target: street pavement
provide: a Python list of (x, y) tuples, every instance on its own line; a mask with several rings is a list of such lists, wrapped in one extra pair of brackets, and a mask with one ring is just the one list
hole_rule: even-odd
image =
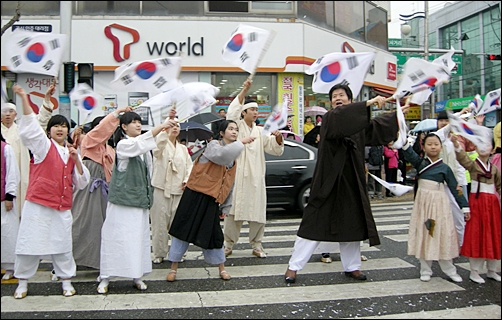
[(264, 246), (269, 257), (262, 259), (253, 256), (248, 241), (248, 225), (243, 226), (240, 239), (226, 263), (226, 269), (233, 278), (226, 282), (219, 278), (217, 266), (205, 264), (199, 248), (190, 245), (185, 262), (180, 263), (176, 282), (167, 282), (165, 278), (170, 268), (170, 263), (153, 264), (153, 272), (144, 278), (149, 289), (139, 292), (132, 284), (132, 279), (119, 278), (111, 281), (108, 294), (102, 295), (96, 292), (98, 271), (79, 267), (73, 283), (78, 295), (63, 298), (60, 281), (51, 281), (50, 272), (52, 267), (49, 261), (42, 261), (36, 274), (29, 282), (29, 292), (25, 299), (17, 300), (12, 297), (18, 280), (2, 281), (1, 292), (1, 319), (49, 319), (53, 318), (90, 319), (100, 318), (105, 319), (187, 318), (220, 319), (334, 318), (437, 319), (463, 318), (484, 319), (501, 319), (501, 283), (486, 278), (486, 269), (480, 275), (487, 280), (485, 284), (477, 284), (469, 280), (469, 264), (465, 256), (453, 260), (464, 282), (454, 284), (440, 269), (437, 262), (433, 262), (433, 276), (430, 282), (420, 282), (419, 277), (419, 264), (417, 259), (406, 254), (409, 219), (412, 208), (412, 195), (373, 201), (372, 207), (382, 244), (375, 247), (369, 247), (367, 243), (362, 243), (361, 250), (368, 260), (362, 262), (362, 269), (368, 277), (368, 281), (360, 281), (349, 278), (344, 275), (338, 252), (332, 253), (333, 263), (320, 262), (320, 254), (315, 253), (305, 268), (297, 273), (296, 283), (287, 285), (283, 279), (301, 218), (285, 211), (277, 210), (268, 212)]

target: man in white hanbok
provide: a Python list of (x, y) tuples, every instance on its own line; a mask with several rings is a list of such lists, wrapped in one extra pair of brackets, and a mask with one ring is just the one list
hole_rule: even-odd
[(281, 156), (284, 151), (283, 135), (277, 130), (268, 135), (262, 135), (263, 127), (257, 126), (255, 122), (258, 115), (258, 104), (254, 102), (245, 103), (245, 95), (252, 85), (251, 80), (247, 79), (244, 83), (241, 91), (229, 106), (226, 119), (236, 121), (239, 131), (238, 140), (250, 135), (256, 138), (255, 143), (247, 144), (237, 160), (237, 171), (235, 181), (231, 208), (229, 214), (224, 220), (225, 256), (231, 255), (233, 246), (238, 242), (243, 221), (249, 221), (249, 242), (253, 248), (252, 254), (260, 258), (266, 257), (262, 244), (264, 234), (266, 218), (266, 195), (265, 174), (266, 168), (264, 152), (277, 156)]

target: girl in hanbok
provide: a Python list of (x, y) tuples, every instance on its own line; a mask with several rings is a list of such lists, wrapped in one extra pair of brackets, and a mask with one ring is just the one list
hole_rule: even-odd
[(20, 182), (20, 174), (14, 151), (10, 145), (6, 143), (0, 132), (1, 148), (1, 157), (0, 161), (1, 171), (1, 191), (0, 195), (1, 199), (1, 268), (6, 271), (1, 280), (9, 280), (13, 278), (15, 257), (15, 249), (19, 226), (19, 217), (18, 210), (15, 199), (17, 194), (17, 189)]
[[(254, 141), (255, 137), (249, 136), (237, 141), (238, 129), (236, 122), (231, 120), (224, 120), (220, 126), (221, 140), (212, 140), (201, 155), (195, 161), (189, 178), (181, 199), (169, 233), (173, 237), (168, 257), (168, 260), (172, 262), (170, 271), (167, 276), (167, 281), (171, 282), (175, 280), (178, 266), (191, 243), (203, 249), (204, 259), (209, 264), (218, 265), (220, 278), (227, 281), (231, 278), (223, 265), (226, 260), (223, 245), (224, 238), (220, 221), (229, 212), (232, 198), (231, 193), (234, 182), (237, 163), (235, 161), (244, 148), (244, 144)], [(221, 216), (219, 212), (220, 207), (222, 211)]]
[(163, 262), (169, 251), (169, 231), (182, 195), (190, 174), (193, 163), (187, 148), (177, 140), (180, 133), (180, 126), (177, 125), (167, 131), (162, 131), (156, 138), (157, 147), (153, 151), (153, 170), (152, 185), (154, 188), (154, 201), (150, 211), (152, 234), (153, 263), (158, 264)]
[(47, 125), (47, 133), (41, 128), (29, 103), (27, 94), (20, 86), (15, 85), (12, 90), (21, 97), (24, 114), (19, 123), (19, 132), (22, 143), (30, 150), (33, 156), (30, 163), (29, 183), (21, 215), (21, 219), (16, 246), (16, 255), (14, 276), (19, 279), (19, 284), (14, 294), (15, 299), (25, 298), (28, 291), (27, 280), (36, 274), (41, 257), (50, 256), (55, 270), (55, 275), (62, 279), (63, 296), (67, 297), (72, 296), (76, 293), (70, 279), (76, 275), (76, 266), (72, 252), (72, 216), (71, 212), (73, 188), (83, 189), (88, 185), (90, 178), (89, 172), (83, 163), (76, 149), (66, 143), (70, 125), (66, 117), (59, 115), (52, 116)]
[(151, 151), (156, 147), (155, 137), (164, 129), (170, 128), (176, 125), (176, 121), (168, 119), (153, 129), (142, 134), (141, 116), (134, 112), (127, 112), (120, 117), (120, 129), (116, 137), (116, 155), (110, 182), (106, 215), (101, 234), (100, 274), (99, 278), (100, 282), (97, 289), (98, 294), (108, 292), (109, 281), (110, 277), (119, 277), (132, 278), (134, 286), (139, 290), (147, 290), (147, 285), (142, 281), (142, 277), (152, 271), (150, 241), (149, 210), (153, 201), (153, 189), (151, 185), (152, 165)]
[(77, 266), (85, 266), (99, 270), (100, 262), (101, 230), (106, 214), (108, 190), (115, 157), (115, 150), (107, 143), (110, 138), (119, 125), (119, 113), (132, 111), (131, 106), (118, 108), (118, 109), (104, 117), (98, 117), (93, 120), (91, 124), (91, 129), (82, 139), (80, 145), (80, 152), (84, 165), (89, 169), (91, 176), (91, 182), (84, 190), (75, 190), (73, 197), (74, 204), (72, 209), (73, 219), (72, 235), (73, 241), (73, 254)]
[(424, 139), (425, 158), (419, 157), (408, 142), (403, 148), (405, 157), (416, 169), (418, 173), (417, 178), (418, 187), (410, 221), (408, 239), (408, 254), (413, 255), (420, 260), (420, 281), (430, 281), (432, 273), (431, 265), (434, 260), (438, 261), (441, 269), (453, 282), (461, 282), (462, 278), (458, 274), (456, 268), (451, 260), (459, 256), (459, 246), (449, 199), (444, 187), (445, 182), (452, 193), (456, 201), (464, 213), (470, 212), (466, 198), (457, 191), (457, 181), (452, 170), (439, 156), (442, 146), (440, 138), (433, 133), (429, 133)]
[(501, 276), (496, 273), (497, 265), (500, 261), (501, 257), (501, 214), (500, 210), (501, 174), (497, 167), (490, 162), (490, 156), (493, 149), (491, 146), (484, 148), (476, 148), (478, 155), (475, 161), (470, 159), (459, 143), (457, 135), (452, 135), (451, 139), (455, 147), (456, 158), (463, 167), (470, 172), (471, 180), (471, 192), (469, 196), (469, 204), (471, 212), (466, 215), (466, 223), (464, 239), (460, 254), (469, 258), (471, 272), (469, 277), (471, 281), (481, 284), (486, 282), (479, 274), (485, 262), (488, 270), (486, 277), (497, 281), (501, 281)]

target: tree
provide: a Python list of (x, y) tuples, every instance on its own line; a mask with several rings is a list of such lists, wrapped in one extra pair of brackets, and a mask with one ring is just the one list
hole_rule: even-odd
[(12, 26), (15, 22), (19, 22), (21, 15), (21, 2), (19, 1), (18, 0), (16, 8), (15, 13), (11, 20), (1, 28), (1, 35), (3, 35), (6, 30)]

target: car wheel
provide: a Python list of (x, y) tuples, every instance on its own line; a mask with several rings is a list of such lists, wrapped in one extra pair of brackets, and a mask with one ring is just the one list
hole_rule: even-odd
[(303, 210), (306, 206), (308, 202), (310, 195), (311, 185), (312, 184), (308, 183), (301, 188), (297, 198), (297, 210), (300, 210), (298, 211), (303, 212)]

